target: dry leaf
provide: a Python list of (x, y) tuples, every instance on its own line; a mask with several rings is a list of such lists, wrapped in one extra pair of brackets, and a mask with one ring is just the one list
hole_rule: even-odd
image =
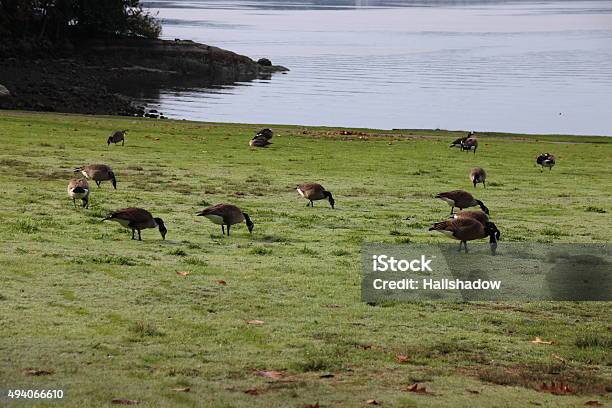
[(412, 385), (404, 388), (403, 391), (416, 393), (423, 394), (434, 394), (428, 391), (427, 391), (425, 386), (419, 388), (417, 383), (416, 383)]
[(566, 359), (556, 354), (552, 354), (552, 357), (557, 360), (563, 363), (563, 364), (567, 364), (569, 362)]
[(261, 325), (265, 323), (264, 321), (260, 320), (252, 319), (254, 320), (246, 320), (246, 323), (252, 325)]
[(112, 400), (111, 401), (112, 404), (129, 405), (136, 405), (140, 403), (141, 402), (137, 400), (133, 400), (117, 398)]
[(259, 395), (259, 391), (257, 389), (253, 388), (254, 389), (249, 389), (243, 392), (246, 394), (251, 395)]
[(534, 340), (530, 341), (534, 344), (540, 344), (551, 345), (555, 342), (551, 341), (546, 341), (542, 339), (541, 338), (536, 336)]
[(272, 371), (262, 370), (257, 372), (259, 375), (265, 377), (274, 379), (278, 379), (284, 376), (284, 372), (278, 371)]
[(574, 390), (568, 385), (562, 383), (556, 384), (552, 381), (550, 385), (543, 383), (540, 387), (540, 391), (547, 392), (557, 395), (570, 394), (574, 393)]
[(406, 355), (400, 355), (402, 354), (398, 355), (397, 355), (395, 359), (396, 359), (396, 362), (401, 363), (399, 364), (408, 362), (410, 358)]
[(604, 404), (596, 400), (590, 400), (586, 402), (585, 405), (590, 406), (603, 406)]
[(217, 280), (216, 282), (221, 285), (225, 285), (227, 284), (226, 281), (222, 280)]
[(466, 391), (472, 394), (480, 394), (480, 391), (476, 390), (466, 389)]
[(54, 371), (52, 370), (38, 369), (27, 368), (29, 369), (24, 369), (23, 372), (25, 375), (34, 376), (50, 375), (54, 373)]
[(371, 400), (367, 400), (366, 403), (370, 405), (380, 405), (380, 404), (377, 400), (373, 399), (369, 399)]
[(329, 374), (323, 374), (318, 377), (320, 378), (331, 378), (335, 377), (335, 375), (331, 373), (327, 373)]
[(172, 390), (176, 392), (190, 392), (190, 387), (186, 387), (182, 388), (173, 388)]
[(187, 276), (191, 273), (187, 271), (177, 271), (176, 274), (182, 276)]

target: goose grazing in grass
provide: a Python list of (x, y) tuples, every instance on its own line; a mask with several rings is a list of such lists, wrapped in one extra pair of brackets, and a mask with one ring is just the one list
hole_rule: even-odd
[(273, 136), (273, 131), (269, 128), (263, 128), (265, 129), (261, 129), (256, 135), (256, 138), (264, 138), (267, 140), (271, 139)]
[(449, 147), (454, 147), (461, 148), (464, 141), (467, 140), (468, 137), (461, 137), (452, 142)]
[(167, 232), (164, 222), (161, 218), (154, 218), (151, 213), (144, 209), (131, 207), (132, 208), (126, 208), (115, 211), (109, 214), (103, 221), (108, 220), (116, 221), (117, 222), (124, 227), (132, 230), (132, 240), (135, 240), (135, 232), (138, 231), (138, 240), (141, 241), (141, 230), (151, 228), (158, 228), (161, 235), (164, 240)]
[(125, 139), (125, 135), (127, 132), (127, 130), (120, 130), (118, 131), (114, 131), (111, 135), (107, 140), (107, 145), (109, 145), (112, 143), (116, 144), (120, 142), (121, 142), (123, 147)]
[(500, 237), (500, 232), (494, 223), (490, 222), (482, 223), (475, 219), (467, 217), (460, 217), (454, 219), (438, 222), (432, 225), (428, 231), (437, 231), (449, 236), (460, 241), (459, 252), (460, 252), (463, 244), (466, 253), (468, 252), (467, 241), (470, 241), (489, 237), (491, 252), (495, 256), (498, 241)]
[(257, 137), (256, 135), (256, 137), (250, 140), (249, 142), (249, 146), (254, 147), (266, 147), (272, 143), (267, 140), (266, 138), (262, 137)]
[(230, 236), (230, 229), (231, 225), (239, 224), (244, 221), (246, 223), (249, 233), (252, 233), (254, 225), (248, 214), (243, 212), (236, 206), (229, 204), (220, 204), (208, 207), (202, 210), (197, 216), (204, 216), (214, 223), (222, 226), (222, 232), (225, 236), (225, 226), (227, 226), (227, 235)]
[(536, 164), (541, 166), (541, 170), (542, 172), (544, 167), (548, 167), (550, 172), (555, 164), (555, 156), (550, 154), (551, 153), (541, 153), (536, 159)]
[(448, 192), (444, 192), (434, 196), (448, 203), (451, 207), (451, 214), (452, 216), (455, 207), (459, 208), (460, 210), (471, 207), (478, 206), (487, 214), (489, 214), (488, 208), (484, 205), (482, 201), (476, 199), (469, 193), (465, 191), (461, 190), (456, 190)]
[(486, 172), (483, 168), (477, 167), (476, 168), (472, 168), (469, 173), (470, 178), (475, 188), (478, 183), (482, 183), (484, 188), (486, 188)]
[(90, 179), (95, 181), (97, 186), (100, 187), (101, 182), (110, 180), (114, 188), (116, 189), (116, 179), (114, 173), (110, 167), (106, 165), (102, 164), (94, 164), (81, 167), (75, 168), (75, 173), (81, 173), (85, 178)]
[(331, 192), (327, 191), (322, 185), (315, 183), (304, 183), (306, 184), (301, 184), (296, 187), (297, 192), (300, 196), (309, 200), (308, 206), (314, 207), (314, 201), (325, 199), (328, 199), (332, 209), (333, 209), (335, 205), (335, 201), (333, 197)]
[(67, 188), (68, 195), (72, 198), (74, 205), (76, 209), (76, 199), (82, 200), (82, 205), (84, 208), (88, 208), (89, 202), (89, 195), (90, 191), (88, 183), (86, 179), (73, 179), (69, 181)]
[(466, 211), (462, 211), (458, 213), (451, 215), (451, 218), (457, 219), (458, 218), (469, 218), (474, 219), (478, 221), (482, 224), (485, 225), (488, 221), (489, 223), (489, 218), (487, 214), (485, 212), (478, 210), (470, 210)]

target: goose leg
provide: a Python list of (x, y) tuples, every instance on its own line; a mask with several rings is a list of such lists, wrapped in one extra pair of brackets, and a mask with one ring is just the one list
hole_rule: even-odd
[(73, 204), (76, 209), (76, 205), (75, 198), (73, 198)]
[(464, 246), (466, 255), (468, 252), (467, 243), (468, 242), (464, 241)]
[(229, 238), (230, 232), (230, 224), (228, 224), (227, 227), (227, 234)]
[(222, 234), (225, 235), (225, 227), (222, 223)]
[(451, 209), (450, 215), (453, 215), (454, 210), (454, 206), (452, 206)]
[(135, 229), (132, 229), (132, 240), (136, 239), (135, 238)]
[(314, 205), (314, 203), (311, 199), (310, 201), (310, 205), (313, 209)]
[(138, 240), (141, 241), (141, 231), (142, 230), (138, 229)]
[(461, 252), (462, 251), (462, 247), (463, 241), (460, 241), (458, 252)]
[(101, 182), (99, 181), (95, 181), (97, 186), (100, 187)]

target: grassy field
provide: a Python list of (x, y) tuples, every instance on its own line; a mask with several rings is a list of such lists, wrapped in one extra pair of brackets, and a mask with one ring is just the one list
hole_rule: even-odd
[[(373, 399), (385, 407), (468, 407), (583, 406), (592, 399), (609, 405), (612, 375), (610, 303), (547, 302), (459, 303), (411, 303), (370, 306), (360, 301), (360, 249), (363, 242), (409, 243), (448, 242), (444, 236), (427, 231), (429, 224), (447, 218), (449, 207), (433, 195), (458, 188), (474, 191), (467, 176), (469, 168), (480, 165), (488, 170), (488, 189), (477, 188), (476, 196), (485, 202), (505, 241), (552, 242), (609, 242), (612, 231), (612, 138), (483, 134), (477, 155), (448, 148), (449, 142), (464, 132), (428, 131), (385, 131), (275, 126), (274, 144), (269, 149), (251, 150), (247, 141), (260, 126), (9, 112), (0, 112), (0, 243), (0, 389), (64, 389), (64, 402), (12, 402), (0, 395), (0, 406), (107, 407), (115, 397), (139, 401), (142, 407), (307, 407), (360, 407)], [(90, 209), (74, 208), (65, 188), (75, 166), (106, 162), (116, 171), (118, 190), (107, 183), (93, 190)], [(130, 240), (130, 232), (113, 222), (100, 222), (109, 210), (137, 205), (164, 219), (169, 232), (164, 242), (156, 230), (143, 230), (143, 242)], [(230, 238), (221, 235), (220, 227), (194, 214), (206, 205), (230, 201), (249, 213), (256, 226), (251, 236), (244, 225), (234, 227)], [(310, 208), (295, 193), (296, 183), (318, 181), (335, 194), (336, 210), (323, 201)], [(557, 155), (558, 165), (550, 172), (534, 168), (534, 157), (543, 150)], [(538, 390), (541, 383), (569, 383), (573, 394), (555, 395)], [(105, 145), (113, 129), (129, 129), (125, 147)], [(428, 393), (408, 392), (405, 388), (418, 382)], [(536, 336), (555, 342), (551, 345), (531, 343)], [(47, 375), (33, 375), (28, 369), (48, 371)]]

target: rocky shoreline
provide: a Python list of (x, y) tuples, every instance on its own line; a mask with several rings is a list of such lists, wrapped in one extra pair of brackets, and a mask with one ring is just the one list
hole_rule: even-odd
[(11, 109), (76, 113), (159, 117), (159, 113), (145, 110), (143, 106), (138, 106), (133, 102), (137, 98), (154, 98), (162, 88), (174, 87), (178, 88), (203, 87), (229, 84), (261, 78), (269, 78), (273, 73), (289, 71), (286, 67), (272, 65), (269, 60), (255, 61), (248, 57), (215, 47), (184, 40), (110, 39), (75, 43), (69, 50), (52, 56), (30, 57), (24, 53), (12, 54), (0, 59), (0, 109)]

